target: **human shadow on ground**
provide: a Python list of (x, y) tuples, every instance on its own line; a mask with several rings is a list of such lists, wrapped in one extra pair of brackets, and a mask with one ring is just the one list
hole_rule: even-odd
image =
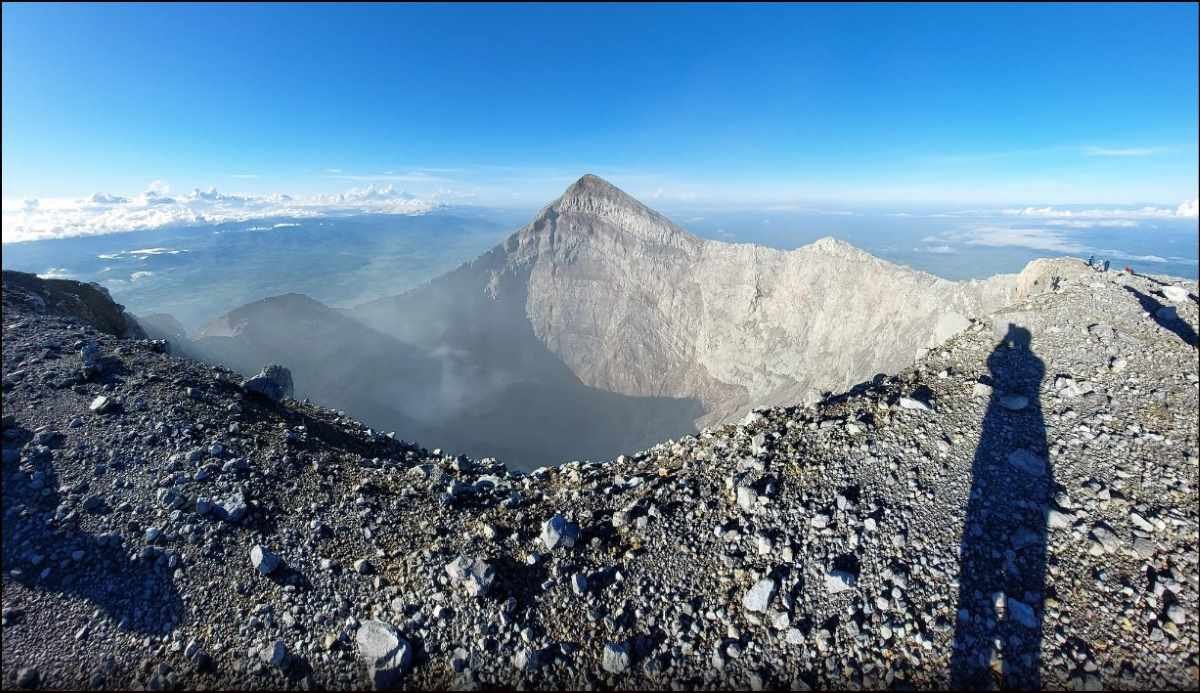
[[(1003, 340), (986, 360), (995, 390), (984, 417), (972, 469), (972, 482), (961, 540), (958, 608), (950, 671), (952, 687), (962, 689), (991, 688), (994, 681), (1006, 688), (1041, 688), (1040, 669), (1047, 535), (1046, 512), (1054, 484), (1046, 443), (1046, 430), (1038, 392), (1046, 369), (1032, 349), (1030, 331), (1011, 323)], [(1022, 395), (1029, 401), (1023, 409), (1012, 410), (1000, 403), (1005, 395)]]
[[(138, 550), (115, 533), (97, 534), (81, 530), (73, 513), (81, 511), (86, 492), (71, 500), (65, 497), (51, 459), (58, 451), (39, 446), (28, 448), (24, 463), (32, 467), (28, 474), (15, 464), (5, 464), (3, 479), (3, 569), (9, 578), (32, 589), (85, 599), (100, 609), (118, 628), (134, 633), (159, 635), (171, 632), (183, 619), (183, 604), (167, 554), (156, 546)], [(4, 447), (16, 447), (33, 437), (28, 431), (17, 426), (5, 430)], [(105, 513), (108, 504), (100, 502), (93, 509)], [(73, 504), (80, 510), (62, 512)]]
[[(1196, 347), (1198, 343), (1197, 334), (1188, 323), (1179, 317), (1173, 306), (1166, 306), (1151, 296), (1126, 285), (1125, 290), (1133, 294), (1138, 300), (1143, 310), (1149, 313), (1152, 319), (1161, 327), (1173, 333), (1190, 346)], [(1173, 309), (1160, 315), (1160, 311), (1165, 308)]]

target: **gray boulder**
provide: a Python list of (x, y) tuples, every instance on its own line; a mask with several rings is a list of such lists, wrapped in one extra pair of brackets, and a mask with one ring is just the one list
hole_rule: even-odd
[(569, 549), (573, 546), (579, 535), (579, 529), (577, 525), (568, 521), (560, 515), (556, 514), (543, 524), (540, 539), (549, 551), (561, 546)]
[(242, 387), (248, 394), (257, 394), (273, 401), (278, 402), (294, 396), (294, 389), (292, 377), (289, 369), (279, 365), (273, 364), (267, 366), (259, 373), (243, 382)]
[(244, 495), (240, 491), (222, 499), (217, 499), (210, 504), (210, 512), (218, 518), (234, 524), (239, 523), (249, 509)]
[(101, 355), (99, 348), (95, 342), (88, 341), (80, 348), (81, 366), (82, 375), (86, 379), (90, 379), (102, 372)]
[(285, 642), (281, 639), (277, 639), (260, 651), (260, 656), (263, 662), (277, 668), (283, 668), (286, 664), (288, 660), (288, 653)]
[(630, 654), (627, 646), (619, 643), (609, 643), (605, 645), (602, 656), (602, 667), (607, 672), (615, 674), (621, 674), (628, 670), (630, 663)]
[(392, 687), (398, 684), (411, 665), (412, 657), (412, 649), (410, 645), (392, 625), (376, 620), (368, 620), (361, 623), (356, 634), (356, 641), (359, 655), (367, 664), (369, 679), (376, 690)]
[(490, 564), (480, 558), (471, 559), (461, 556), (445, 566), (445, 571), (454, 582), (463, 586), (468, 595), (472, 597), (484, 596), (490, 588), (495, 576), (495, 570)]

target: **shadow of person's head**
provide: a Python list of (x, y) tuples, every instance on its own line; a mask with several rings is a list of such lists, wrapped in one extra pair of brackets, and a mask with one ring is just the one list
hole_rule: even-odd
[(1032, 339), (1030, 330), (1010, 322), (1003, 340), (1009, 347), (1014, 349), (1029, 350), (1031, 347)]

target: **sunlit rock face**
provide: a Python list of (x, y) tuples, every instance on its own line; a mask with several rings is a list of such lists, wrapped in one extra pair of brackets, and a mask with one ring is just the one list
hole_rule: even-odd
[[(613, 456), (632, 439), (647, 442), (737, 418), (756, 406), (804, 402), (826, 391), (841, 391), (880, 372), (895, 372), (965, 327), (970, 319), (1005, 305), (1022, 292), (1042, 288), (1022, 275), (1002, 275), (983, 281), (953, 282), (881, 260), (831, 237), (791, 251), (699, 239), (600, 178), (586, 175), (503, 243), (471, 263), (403, 295), (363, 305), (353, 315), (371, 327), (446, 358), (449, 387), (468, 412), (491, 408), (490, 422), (508, 417), (495, 414), (497, 393), (519, 390), (554, 410), (581, 404), (561, 397), (571, 388), (622, 396), (609, 404), (656, 402), (621, 433), (595, 417), (584, 425), (611, 434), (588, 452)], [(515, 420), (508, 434), (530, 441), (546, 430), (521, 430)], [(600, 418), (611, 415), (607, 406), (594, 413)], [(561, 459), (573, 456), (567, 445)]]

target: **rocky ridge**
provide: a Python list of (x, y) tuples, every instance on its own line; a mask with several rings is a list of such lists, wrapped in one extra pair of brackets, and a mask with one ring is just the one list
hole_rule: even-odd
[[(624, 396), (698, 399), (705, 412), (695, 420), (699, 426), (723, 423), (743, 415), (753, 406), (818, 398), (822, 392), (838, 392), (878, 372), (893, 372), (910, 364), (919, 354), (965, 328), (970, 317), (983, 315), (1014, 300), (1025, 283), (1018, 275), (1002, 275), (983, 281), (953, 282), (881, 260), (842, 241), (827, 238), (791, 251), (700, 239), (601, 178), (586, 174), (497, 248), (441, 278), (398, 297), (374, 302), (354, 310), (363, 322), (413, 344), (472, 352), (491, 350), (508, 338), (507, 325), (527, 323), (536, 341), (586, 386)], [(480, 317), (487, 312), (503, 315), (501, 325)]]
[[(193, 688), (537, 687), (704, 688), (947, 686), (1000, 681), (1054, 687), (1194, 688), (1197, 680), (1198, 537), (1196, 286), (1145, 277), (1085, 272), (1060, 259), (1029, 294), (926, 353), (914, 366), (809, 405), (758, 409), (740, 421), (610, 460), (517, 472), (489, 458), (450, 457), (375, 431), (344, 414), (290, 399), (278, 403), (245, 390), (241, 374), (168, 355), (162, 343), (114, 337), (80, 313), (20, 298), (43, 290), (27, 278), (4, 273), (3, 362), (3, 675), (6, 686)], [(992, 592), (967, 565), (1001, 585)]]

